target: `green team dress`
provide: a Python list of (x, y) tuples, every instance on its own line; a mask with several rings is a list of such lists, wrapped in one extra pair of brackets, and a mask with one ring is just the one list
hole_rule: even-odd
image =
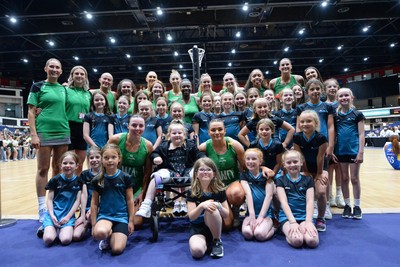
[(36, 131), (40, 140), (41, 146), (65, 145), (70, 143), (70, 130), (68, 124), (68, 120), (66, 112), (66, 89), (58, 83), (51, 83), (43, 81), (33, 84), (29, 94), (27, 104), (41, 109), (41, 111), (36, 118)]
[(123, 133), (120, 138), (118, 145), (121, 151), (122, 155), (122, 163), (121, 170), (129, 174), (133, 180), (134, 190), (134, 197), (137, 197), (142, 191), (145, 164), (148, 152), (147, 149), (146, 140), (141, 136), (139, 149), (135, 152), (129, 152), (126, 148), (126, 143), (127, 133)]
[(195, 113), (199, 112), (199, 108), (197, 104), (197, 102), (194, 96), (190, 96), (190, 100), (187, 104), (182, 101), (184, 100), (180, 100), (180, 102), (182, 105), (184, 110), (185, 116), (184, 121), (187, 123), (192, 124), (192, 119)]
[(284, 89), (288, 88), (289, 89), (296, 84), (297, 84), (297, 82), (294, 75), (291, 75), (290, 78), (289, 83), (285, 85), (281, 84), (281, 77), (278, 77), (275, 84), (274, 90), (274, 94), (277, 95)]
[(179, 94), (181, 95), (176, 96), (173, 92), (173, 90), (169, 90), (171, 91), (168, 91), (167, 95), (168, 101), (168, 107), (170, 107), (173, 102), (178, 101), (180, 102), (182, 98), (182, 93)]
[(76, 88), (66, 88), (67, 97), (66, 106), (66, 110), (68, 121), (71, 121), (79, 123), (83, 123), (83, 118), (85, 114), (89, 113), (90, 109), (91, 94), (89, 91), (85, 90), (82, 88), (74, 87)]
[(227, 151), (223, 154), (220, 155), (216, 153), (212, 145), (212, 140), (210, 139), (206, 141), (206, 155), (213, 160), (216, 165), (219, 172), (220, 178), (226, 186), (235, 181), (240, 180), (240, 173), (239, 171), (236, 152), (230, 142), (228, 137), (224, 137), (227, 145)]

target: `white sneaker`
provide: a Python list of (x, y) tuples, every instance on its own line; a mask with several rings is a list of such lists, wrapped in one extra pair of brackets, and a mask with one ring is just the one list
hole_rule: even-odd
[(329, 220), (332, 219), (332, 214), (331, 212), (329, 203), (327, 203), (325, 213), (324, 218)]
[(180, 214), (181, 216), (185, 216), (186, 215), (188, 211), (187, 209), (187, 205), (185, 201), (181, 201), (183, 202), (180, 202), (181, 208)]
[(345, 206), (345, 204), (344, 199), (342, 194), (338, 195), (336, 197), (336, 203), (338, 208), (344, 208)]
[(146, 218), (150, 218), (151, 214), (151, 206), (152, 202), (151, 200), (145, 199), (142, 203), (135, 215), (138, 216), (139, 216)]
[(181, 212), (181, 203), (178, 201), (177, 200), (174, 204), (173, 213), (175, 216), (180, 216)]
[(330, 207), (336, 207), (337, 205), (337, 203), (334, 196), (332, 195), (330, 195), (329, 198), (329, 203)]
[(318, 216), (318, 207), (316, 202), (314, 202), (314, 206), (313, 217), (315, 220)]

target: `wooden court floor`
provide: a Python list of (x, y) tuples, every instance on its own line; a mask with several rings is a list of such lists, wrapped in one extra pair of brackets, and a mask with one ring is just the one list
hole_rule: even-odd
[[(361, 197), (361, 206), (364, 213), (385, 213), (400, 212), (400, 171), (395, 170), (388, 164), (381, 148), (366, 148), (364, 162), (361, 167), (361, 184), (362, 188)], [(35, 189), (36, 160), (25, 160), (23, 161), (1, 162), (0, 167), (1, 191), (1, 214), (2, 218), (30, 219), (37, 218), (37, 199)], [(341, 210), (334, 208), (332, 213), (341, 213)]]

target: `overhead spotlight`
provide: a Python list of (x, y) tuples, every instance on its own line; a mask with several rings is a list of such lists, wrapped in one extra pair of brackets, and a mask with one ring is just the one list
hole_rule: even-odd
[(269, 71), (265, 71), (265, 74), (268, 75), (269, 73)]
[(161, 32), (158, 32), (157, 37), (159, 40), (161, 38), (160, 33)]
[(248, 7), (248, 2), (245, 2), (242, 8), (243, 11), (248, 11), (249, 5)]
[(283, 49), (285, 50), (283, 51), (288, 52), (290, 48), (290, 47), (287, 47)]
[(229, 61), (228, 66), (231, 67), (232, 65), (231, 61), (230, 63)]
[(366, 57), (362, 60), (367, 61), (368, 61), (369, 57)]
[(237, 32), (236, 32), (235, 36), (238, 38), (242, 37), (241, 36), (241, 32), (239, 31)]
[(163, 12), (160, 7), (155, 8), (157, 9), (157, 15), (162, 15), (163, 13)]
[(112, 37), (109, 38), (110, 42), (114, 44), (116, 41), (116, 39)]
[(175, 51), (174, 54), (174, 56), (178, 56), (179, 55), (178, 51)]
[(337, 50), (341, 50), (343, 47), (343, 45), (339, 45), (337, 48)]
[(390, 47), (395, 47), (396, 45), (396, 43), (392, 43), (391, 42)]
[(14, 24), (17, 23), (17, 19), (16, 18), (12, 16), (12, 17), (9, 18), (10, 22)]
[(367, 26), (362, 29), (363, 32), (367, 32), (369, 30), (370, 26)]
[(257, 29), (254, 25), (253, 29), (253, 33), (256, 34), (257, 30)]
[(93, 18), (93, 15), (90, 13), (86, 11), (84, 11), (85, 15), (86, 18), (90, 20)]
[(305, 30), (305, 28), (303, 28), (298, 31), (298, 32), (300, 35), (304, 34)]
[(344, 72), (347, 72), (349, 69), (348, 68), (344, 68)]
[(233, 48), (231, 51), (232, 54), (235, 54), (236, 52), (235, 48), (234, 50)]
[(46, 40), (46, 41), (49, 45), (50, 46), (54, 46), (55, 45), (54, 41), (50, 40)]
[(172, 41), (172, 36), (169, 34), (167, 34), (167, 39), (168, 41)]
[(23, 63), (28, 63), (30, 61), (28, 59), (24, 58), (22, 58), (21, 61), (25, 62)]
[(276, 60), (272, 63), (275, 65), (279, 62)]
[(77, 62), (79, 59), (79, 57), (77, 56), (73, 56), (73, 57)]
[(328, 5), (328, 1), (323, 1), (321, 4), (322, 7), (326, 7)]
[(319, 63), (322, 63), (324, 60), (325, 59), (319, 59)]
[(180, 63), (179, 68), (182, 69), (183, 67), (182, 63), (181, 65)]
[(132, 57), (131, 56), (130, 54), (126, 54), (126, 56), (128, 59)]
[(183, 77), (186, 78), (188, 76), (185, 74), (183, 74)]
[(97, 73), (98, 71), (98, 69), (96, 68), (91, 69), (93, 70), (93, 72)]
[(139, 66), (137, 67), (139, 71), (143, 69), (141, 68), (143, 67)]

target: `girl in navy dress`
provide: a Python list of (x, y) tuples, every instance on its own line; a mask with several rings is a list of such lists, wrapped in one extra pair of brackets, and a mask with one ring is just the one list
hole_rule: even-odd
[(246, 99), (247, 97), (246, 93), (242, 91), (237, 91), (239, 92), (235, 93), (234, 98), (235, 110), (240, 112), (244, 112), (247, 108), (247, 103)]
[(162, 128), (160, 123), (157, 118), (153, 115), (154, 113), (151, 102), (147, 100), (144, 100), (139, 103), (139, 114), (145, 121), (145, 129), (143, 135), (143, 137), (149, 141), (153, 144), (153, 149), (157, 148), (161, 142), (162, 140)]
[(318, 231), (326, 231), (326, 222), (324, 218), (327, 200), (326, 194), (326, 190), (328, 182), (328, 172), (327, 174), (328, 163), (325, 155), (328, 144), (327, 139), (324, 135), (318, 132), (320, 125), (319, 117), (315, 111), (311, 110), (306, 110), (301, 113), (297, 120), (298, 128), (301, 132), (296, 133), (293, 138), (294, 144), (294, 149), (300, 152), (304, 155), (305, 159), (303, 167), (303, 171), (305, 174), (313, 177), (315, 186), (316, 201), (315, 205), (316, 209), (314, 211), (316, 219), (316, 227)]
[(113, 134), (116, 134), (124, 132), (128, 132), (128, 127), (130, 116), (130, 114), (128, 114), (128, 110), (130, 106), (130, 101), (128, 97), (124, 95), (121, 95), (117, 101), (118, 113), (110, 115), (110, 122), (108, 126), (108, 131)]
[(234, 97), (232, 93), (226, 92), (221, 96), (222, 106), (222, 113), (217, 117), (219, 118), (223, 121), (226, 129), (226, 136), (230, 137), (238, 141), (239, 141), (238, 136), (238, 134), (240, 130), (240, 123), (242, 120), (242, 112), (235, 111), (234, 108)]
[(100, 240), (99, 246), (100, 250), (105, 250), (111, 248), (112, 254), (117, 255), (123, 253), (126, 246), (128, 235), (132, 234), (134, 230), (134, 209), (133, 186), (131, 176), (123, 172), (119, 169), (122, 159), (121, 152), (118, 146), (112, 144), (108, 144), (101, 150), (102, 162), (102, 172), (92, 183), (94, 188), (92, 196), (91, 209), (91, 214), (92, 234), (95, 240)]
[(281, 208), (279, 214), (279, 219), (280, 227), (285, 236), (288, 243), (295, 248), (300, 247), (304, 244), (313, 248), (317, 247), (319, 243), (319, 238), (318, 233), (312, 221), (314, 190), (313, 177), (300, 174), (304, 160), (302, 154), (295, 150), (289, 150), (283, 154), (282, 161), (286, 174), (279, 177), (275, 180), (278, 196), (281, 204)]
[[(348, 88), (340, 88), (337, 93), (337, 98), (339, 105), (335, 119), (335, 123), (337, 135), (337, 142), (335, 148), (335, 155), (339, 163), (342, 174), (342, 188), (345, 205), (342, 217), (347, 218), (362, 219), (362, 212), (360, 206), (360, 197), (361, 193), (360, 178), (360, 166), (363, 160), (365, 140), (364, 135), (364, 122), (365, 118), (363, 114), (355, 109), (353, 102), (354, 97), (351, 90)], [(351, 211), (350, 201), (349, 184), (350, 178), (353, 190), (354, 206), (353, 211)]]
[[(248, 133), (253, 132), (255, 137), (257, 134), (257, 123), (262, 119), (268, 118), (274, 123), (275, 129), (274, 133), (281, 128), (285, 129), (288, 133), (282, 145), (286, 148), (289, 143), (290, 143), (294, 133), (294, 128), (288, 123), (279, 118), (271, 113), (271, 106), (265, 98), (259, 98), (254, 102), (253, 107), (254, 112), (252, 120), (243, 127), (239, 133), (239, 140), (244, 146), (249, 147), (250, 143), (255, 140), (249, 140)], [(274, 138), (279, 141), (278, 134), (274, 134), (273, 139)]]
[(260, 169), (263, 159), (263, 154), (259, 149), (251, 148), (245, 151), (245, 164), (248, 170), (241, 173), (240, 182), (245, 192), (246, 198), (246, 202), (248, 211), (242, 225), (242, 233), (246, 240), (250, 240), (254, 238), (258, 241), (265, 241), (269, 239), (273, 236), (275, 231), (273, 227), (272, 216), (272, 212), (270, 209), (274, 192), (274, 185), (272, 179), (264, 179), (261, 168)]
[(89, 147), (95, 146), (101, 149), (107, 142), (109, 137), (113, 134), (108, 132), (109, 117), (111, 114), (110, 108), (105, 94), (99, 91), (93, 93), (91, 101), (91, 112), (85, 115), (84, 119), (83, 132), (83, 136)]
[(156, 103), (156, 113), (157, 113), (156, 117), (158, 120), (162, 128), (162, 131), (164, 137), (167, 133), (168, 129), (168, 127), (173, 119), (167, 112), (168, 108), (167, 99), (163, 97), (158, 97)]
[(203, 110), (199, 112), (194, 115), (192, 119), (192, 123), (194, 131), (197, 136), (197, 142), (198, 146), (204, 142), (211, 138), (210, 137), (208, 133), (208, 130), (210, 122), (216, 117), (212, 112), (213, 95), (209, 93), (204, 93), (200, 98), (200, 104)]
[(400, 170), (400, 149), (399, 136), (397, 135), (392, 135), (389, 139), (390, 142), (387, 142), (384, 147), (384, 152), (387, 159), (390, 165), (396, 170)]
[(93, 188), (92, 182), (101, 171), (101, 150), (97, 147), (91, 147), (88, 151), (87, 156), (87, 160), (89, 168), (81, 173), (79, 178), (82, 184), (82, 189), (80, 209), (80, 216), (76, 221), (74, 227), (74, 233), (73, 240), (76, 241), (82, 240), (86, 235), (88, 229), (91, 228), (90, 219), (90, 208), (92, 196)]
[(46, 246), (51, 246), (57, 237), (57, 230), (59, 230), (59, 239), (62, 245), (67, 245), (71, 243), (73, 236), (75, 219), (75, 211), (79, 208), (82, 186), (75, 172), (79, 163), (79, 157), (74, 152), (68, 151), (61, 156), (61, 169), (62, 173), (53, 177), (46, 185), (46, 190), (49, 190), (47, 200), (47, 212), (44, 218), (43, 225), (44, 230), (43, 239)]
[(219, 173), (215, 164), (210, 158), (203, 158), (196, 161), (193, 168), (193, 176), (190, 190), (187, 195), (188, 207), (188, 216), (190, 220), (190, 233), (189, 246), (192, 257), (196, 258), (200, 258), (204, 256), (208, 248), (211, 248), (210, 257), (219, 258), (223, 257), (224, 253), (221, 237), (223, 218), (227, 218), (229, 214), (229, 209), (224, 187), (224, 185), (219, 178)]
[[(295, 104), (295, 100), (294, 93), (291, 89), (286, 88), (281, 91), (280, 98), (280, 102), (282, 106), (281, 109), (276, 112), (275, 115), (288, 123), (294, 128), (296, 127), (296, 122), (297, 116), (296, 109), (293, 108), (293, 104)], [(285, 140), (287, 135), (287, 131), (285, 129), (281, 128), (279, 130), (279, 137), (281, 141)], [(288, 149), (292, 148), (293, 144), (292, 140), (288, 145), (287, 147)]]

